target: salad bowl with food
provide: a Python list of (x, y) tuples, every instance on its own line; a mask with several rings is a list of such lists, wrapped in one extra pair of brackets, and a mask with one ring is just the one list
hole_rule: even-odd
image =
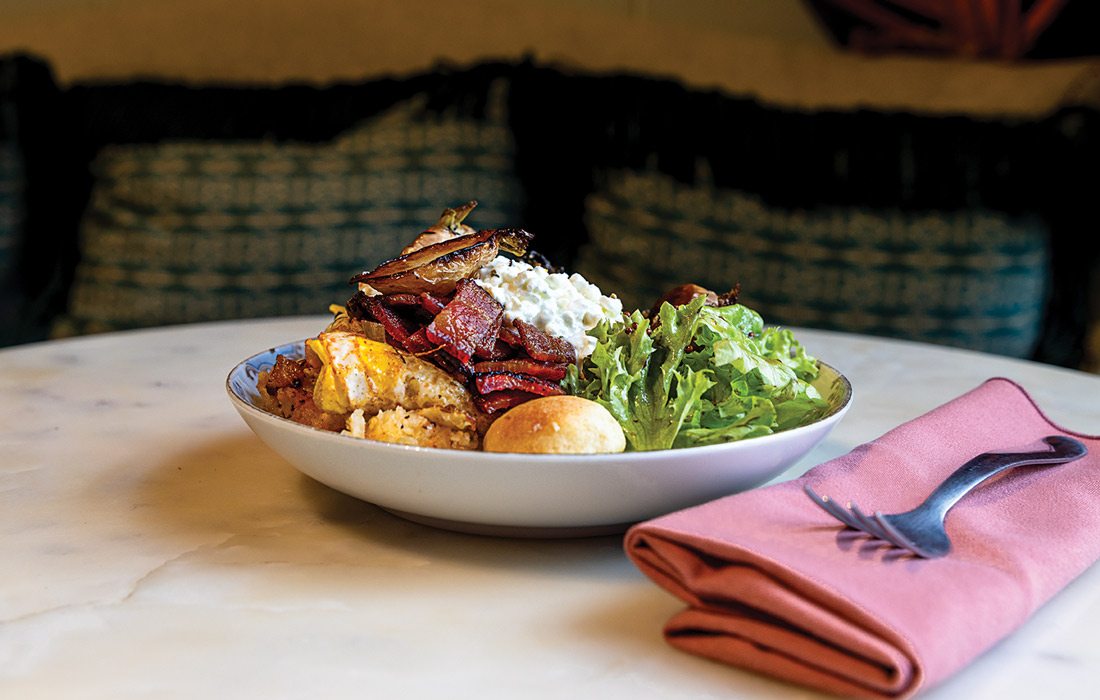
[(475, 202), (446, 211), (395, 258), (350, 278), (356, 289), (344, 306), (333, 307), (333, 320), (315, 336), (261, 352), (237, 364), (226, 381), (233, 406), (260, 439), (299, 470), (322, 483), (414, 520), (461, 531), (526, 536), (569, 536), (620, 531), (635, 522), (759, 485), (782, 473), (822, 440), (849, 409), (852, 386), (839, 372), (808, 354), (790, 330), (766, 326), (759, 314), (737, 302), (737, 288), (722, 296), (691, 284), (677, 287), (647, 310), (629, 310), (578, 275), (556, 271), (530, 249), (534, 236), (520, 229), (475, 230), (464, 223)]

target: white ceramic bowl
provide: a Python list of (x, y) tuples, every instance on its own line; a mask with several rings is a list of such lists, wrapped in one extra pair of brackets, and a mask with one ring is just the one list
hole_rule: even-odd
[(832, 405), (829, 415), (814, 423), (776, 434), (726, 444), (674, 450), (604, 455), (525, 455), (422, 448), (358, 439), (301, 425), (257, 408), (257, 374), (273, 365), (277, 355), (303, 356), (302, 340), (256, 354), (237, 365), (226, 379), (231, 403), (261, 440), (301, 472), (335, 489), (374, 504), (409, 519), (447, 529), (484, 534), (537, 537), (594, 535), (620, 532), (633, 523), (760, 485), (781, 473), (820, 442), (840, 420), (850, 405), (852, 391), (848, 380), (823, 362), (816, 386)]

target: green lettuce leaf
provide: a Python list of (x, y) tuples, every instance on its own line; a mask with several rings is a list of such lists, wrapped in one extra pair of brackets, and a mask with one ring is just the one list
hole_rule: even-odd
[(630, 450), (640, 451), (713, 444), (761, 436), (812, 422), (829, 408), (811, 383), (818, 373), (816, 359), (808, 355), (789, 330), (765, 327), (759, 313), (741, 305), (709, 308), (701, 296), (678, 308), (664, 303), (652, 322), (637, 311), (619, 321), (602, 323), (589, 333), (598, 340), (594, 352), (578, 367), (571, 367), (564, 383), (566, 390), (604, 405), (622, 426)]

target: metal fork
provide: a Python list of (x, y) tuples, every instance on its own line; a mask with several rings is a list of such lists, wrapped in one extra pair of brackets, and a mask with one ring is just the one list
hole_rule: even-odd
[(1075, 460), (1087, 454), (1087, 448), (1080, 442), (1064, 435), (1052, 435), (1042, 439), (1054, 449), (1047, 451), (1012, 453), (982, 453), (961, 466), (934, 490), (923, 503), (914, 509), (903, 513), (887, 515), (877, 511), (870, 515), (865, 513), (853, 502), (849, 501), (847, 508), (827, 496), (819, 496), (808, 484), (803, 489), (812, 501), (849, 528), (861, 531), (925, 558), (943, 557), (951, 550), (951, 544), (944, 526), (945, 515), (966, 493), (988, 478), (1009, 468), (1025, 465), (1057, 465)]

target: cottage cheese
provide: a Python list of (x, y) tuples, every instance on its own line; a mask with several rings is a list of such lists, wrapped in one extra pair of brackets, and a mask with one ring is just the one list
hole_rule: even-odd
[(603, 295), (598, 287), (577, 274), (550, 273), (544, 268), (499, 256), (479, 271), (476, 281), (504, 307), (504, 317), (510, 320), (519, 319), (531, 324), (550, 334), (565, 338), (578, 350), (578, 359), (588, 356), (595, 349), (596, 341), (585, 333), (604, 319), (615, 320), (622, 316), (622, 302), (616, 297)]

